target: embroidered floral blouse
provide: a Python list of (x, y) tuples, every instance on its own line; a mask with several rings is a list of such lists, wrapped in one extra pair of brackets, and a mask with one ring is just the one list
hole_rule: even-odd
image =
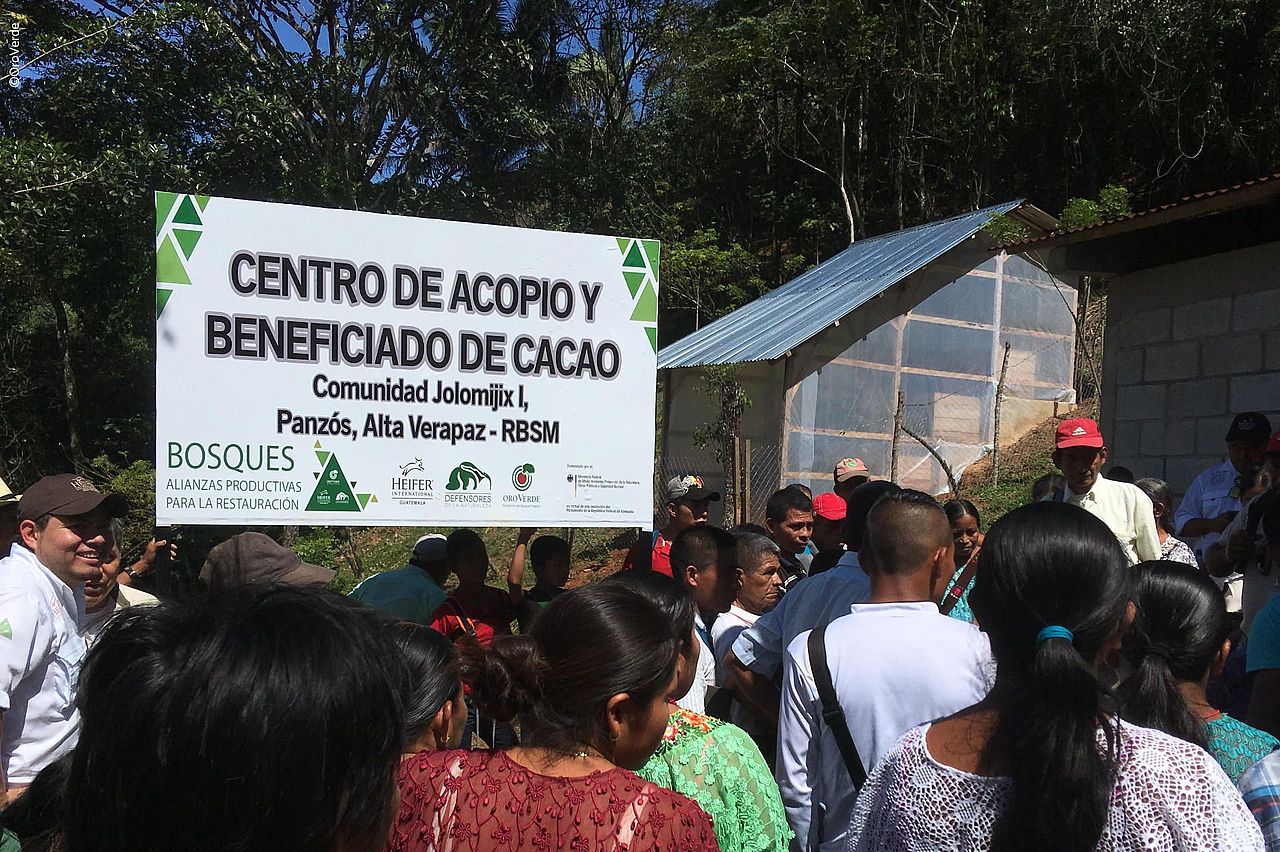
[(718, 848), (709, 817), (690, 799), (644, 780), (620, 767), (575, 778), (544, 776), (515, 763), (504, 751), (427, 751), (403, 761), (399, 775), (400, 808), (387, 848), (396, 852), (494, 852), (501, 850), (564, 850), (572, 852), (638, 852), (642, 850), (678, 850), (682, 852), (712, 852)]
[(662, 744), (638, 774), (643, 778), (689, 797), (711, 816), (719, 848), (725, 852), (765, 852), (769, 850), (786, 850), (793, 833), (788, 824), (778, 788), (757, 746), (743, 730), (731, 724), (680, 708), (673, 708)]

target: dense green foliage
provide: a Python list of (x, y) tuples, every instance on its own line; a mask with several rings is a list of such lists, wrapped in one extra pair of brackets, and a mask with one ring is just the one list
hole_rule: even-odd
[(0, 102), (0, 475), (17, 484), (72, 465), (110, 479), (152, 456), (153, 188), (529, 226), (656, 236), (664, 240), (661, 339), (671, 341), (864, 236), (1023, 196), (1078, 223), (1273, 171), (1280, 158), (1280, 6), (1268, 0), (926, 0), (916, 3), (841, 0), (345, 0), (110, 3), (16, 0), (23, 79)]

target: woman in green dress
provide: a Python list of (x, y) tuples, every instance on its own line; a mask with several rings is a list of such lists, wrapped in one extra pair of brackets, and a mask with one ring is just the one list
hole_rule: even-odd
[(778, 787), (757, 746), (745, 731), (730, 723), (679, 708), (673, 702), (691, 687), (696, 671), (700, 644), (695, 637), (693, 601), (686, 591), (667, 577), (650, 572), (626, 571), (602, 582), (620, 584), (654, 603), (669, 614), (676, 634), (683, 641), (668, 727), (657, 750), (637, 773), (644, 779), (692, 798), (711, 818), (721, 852), (784, 852), (794, 834), (787, 823)]
[(1122, 655), (1133, 670), (1117, 689), (1122, 717), (1129, 722), (1163, 731), (1203, 747), (1216, 759), (1234, 783), (1253, 764), (1280, 745), (1276, 737), (1234, 719), (1210, 704), (1205, 693), (1210, 677), (1221, 672), (1231, 648), (1225, 601), (1215, 583), (1196, 567), (1173, 561), (1150, 561), (1135, 566), (1135, 620), (1122, 646)]

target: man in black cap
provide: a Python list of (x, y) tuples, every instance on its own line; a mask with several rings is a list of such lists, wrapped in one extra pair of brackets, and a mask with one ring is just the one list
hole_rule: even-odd
[[(1259, 468), (1272, 428), (1267, 417), (1257, 412), (1247, 412), (1235, 416), (1226, 435), (1228, 459), (1201, 472), (1189, 486), (1180, 504), (1174, 520), (1178, 536), (1190, 546), (1203, 567), (1206, 552), (1219, 540), (1223, 532), (1242, 508), (1241, 497), (1241, 477), (1251, 477)], [(1229, 610), (1236, 611), (1240, 608), (1238, 576), (1225, 579)]]
[(122, 496), (101, 493), (88, 479), (70, 473), (45, 477), (26, 490), (18, 504), (18, 540), (0, 563), (0, 722), (0, 765), (4, 801), (10, 801), (29, 785), (39, 771), (71, 750), (78, 740), (80, 721), (75, 694), (79, 668), (87, 650), (79, 630), (85, 614), (84, 581), (98, 577), (111, 555), (111, 519), (125, 515), (128, 506)]
[(642, 535), (640, 540), (630, 549), (624, 561), (623, 570), (648, 569), (673, 577), (670, 559), (671, 544), (679, 533), (695, 525), (706, 524), (709, 516), (709, 504), (720, 499), (720, 493), (709, 489), (701, 476), (691, 474), (671, 478), (666, 485), (664, 497), (665, 524), (648, 535)]

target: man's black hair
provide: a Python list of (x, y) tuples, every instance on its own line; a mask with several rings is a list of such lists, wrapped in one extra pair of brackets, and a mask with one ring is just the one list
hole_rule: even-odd
[(669, 557), (674, 576), (680, 576), (686, 566), (692, 565), (700, 572), (715, 563), (721, 550), (726, 550), (736, 553), (737, 540), (726, 530), (711, 525), (699, 524), (686, 529), (676, 536), (671, 548)]
[(771, 495), (766, 506), (766, 518), (776, 523), (783, 522), (790, 511), (813, 514), (813, 504), (811, 499), (798, 489), (788, 486)]

